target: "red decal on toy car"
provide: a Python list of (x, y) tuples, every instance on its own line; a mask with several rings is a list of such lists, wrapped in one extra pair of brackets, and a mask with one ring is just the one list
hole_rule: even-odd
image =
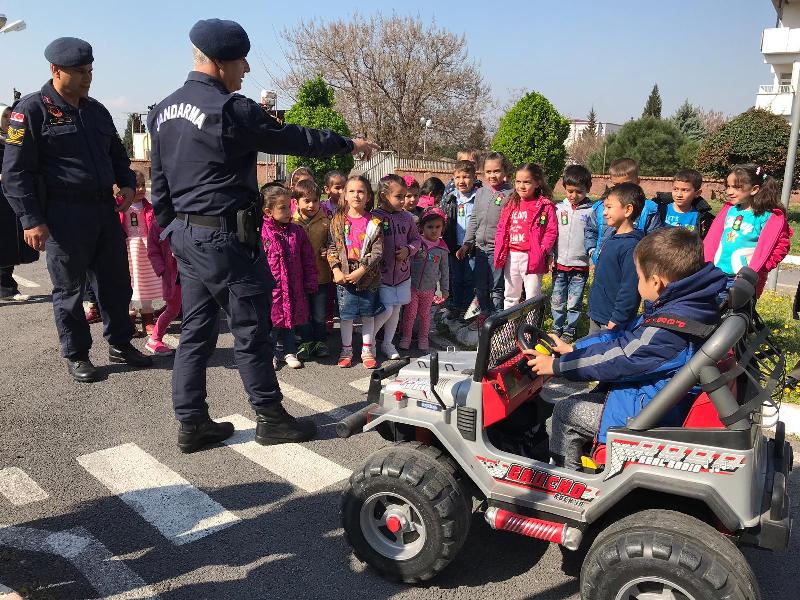
[(476, 459), (484, 465), (489, 473), (495, 480), (514, 485), (543, 492), (552, 495), (557, 499), (568, 503), (580, 505), (584, 502), (593, 500), (598, 492), (588, 487), (582, 482), (555, 474), (543, 469), (538, 469), (522, 465), (493, 460), (477, 455)]
[(609, 458), (606, 468), (605, 480), (618, 474), (628, 465), (635, 464), (658, 467), (692, 473), (728, 474), (736, 471), (746, 460), (745, 455), (728, 453), (719, 453), (704, 449), (672, 444), (660, 444), (656, 442), (639, 442), (627, 440), (610, 440), (609, 444), (612, 451), (606, 453)]

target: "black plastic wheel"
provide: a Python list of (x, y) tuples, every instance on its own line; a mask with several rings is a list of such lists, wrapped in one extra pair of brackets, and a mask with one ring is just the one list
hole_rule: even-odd
[(362, 469), (354, 472), (342, 499), (341, 518), (346, 537), (358, 559), (368, 564), (386, 578), (412, 583), (430, 579), (446, 567), (458, 553), (468, 534), (471, 518), (471, 499), (465, 492), (459, 470), (450, 457), (437, 448), (413, 442), (387, 447), (371, 455)]
[(714, 528), (704, 522), (686, 514), (663, 510), (646, 510), (626, 517), (600, 532), (588, 553), (581, 572), (581, 598), (585, 600), (761, 600), (758, 585), (751, 568), (737, 547)]

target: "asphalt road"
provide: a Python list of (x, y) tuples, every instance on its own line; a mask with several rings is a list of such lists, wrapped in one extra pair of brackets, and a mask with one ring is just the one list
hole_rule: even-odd
[[(101, 324), (92, 326), (95, 343), (91, 358), (104, 372), (105, 380), (89, 385), (73, 383), (59, 357), (46, 272), (43, 261), (17, 270), (25, 282), (40, 285), (21, 289), (37, 296), (35, 303), (0, 305), (0, 583), (34, 598), (159, 598), (172, 600), (281, 598), (458, 599), (578, 599), (578, 580), (561, 572), (561, 554), (555, 546), (507, 533), (493, 531), (477, 516), (464, 549), (440, 577), (422, 586), (412, 587), (385, 582), (353, 559), (339, 524), (339, 500), (345, 476), (386, 443), (373, 433), (346, 440), (336, 439), (332, 424), (338, 417), (363, 405), (365, 369), (337, 369), (334, 358), (294, 372), (284, 367), (279, 373), (290, 412), (312, 416), (320, 427), (320, 439), (301, 446), (283, 446), (265, 450), (251, 442), (253, 417), (233, 363), (231, 334), (223, 334), (207, 371), (211, 416), (235, 416), (238, 432), (231, 444), (190, 455), (179, 454), (170, 400), (171, 357), (158, 359), (155, 369), (139, 372), (108, 364)], [(795, 535), (788, 551), (776, 554), (752, 550), (745, 551), (757, 574), (764, 598), (797, 599), (796, 574), (800, 565), (800, 537)], [(792, 497), (800, 499), (800, 470), (791, 477)]]

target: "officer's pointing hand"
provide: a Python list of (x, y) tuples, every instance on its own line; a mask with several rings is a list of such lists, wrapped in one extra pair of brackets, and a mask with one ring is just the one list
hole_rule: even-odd
[(133, 189), (129, 187), (124, 187), (120, 189), (120, 195), (124, 201), (114, 209), (118, 212), (122, 212), (126, 211), (130, 207), (133, 202), (135, 193)]
[(49, 237), (49, 230), (47, 226), (42, 224), (29, 229), (25, 229), (23, 232), (24, 241), (35, 250), (40, 251), (44, 251), (46, 242)]
[(380, 148), (376, 143), (360, 138), (355, 138), (352, 140), (354, 145), (352, 153), (355, 157), (361, 155), (362, 160), (368, 160), (374, 152), (379, 150)]

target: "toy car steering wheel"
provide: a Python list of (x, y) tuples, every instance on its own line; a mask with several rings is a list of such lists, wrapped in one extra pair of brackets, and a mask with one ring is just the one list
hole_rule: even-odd
[(551, 339), (544, 331), (534, 325), (525, 323), (518, 328), (516, 341), (521, 350), (533, 350), (545, 355), (551, 356), (555, 353), (553, 348)]

